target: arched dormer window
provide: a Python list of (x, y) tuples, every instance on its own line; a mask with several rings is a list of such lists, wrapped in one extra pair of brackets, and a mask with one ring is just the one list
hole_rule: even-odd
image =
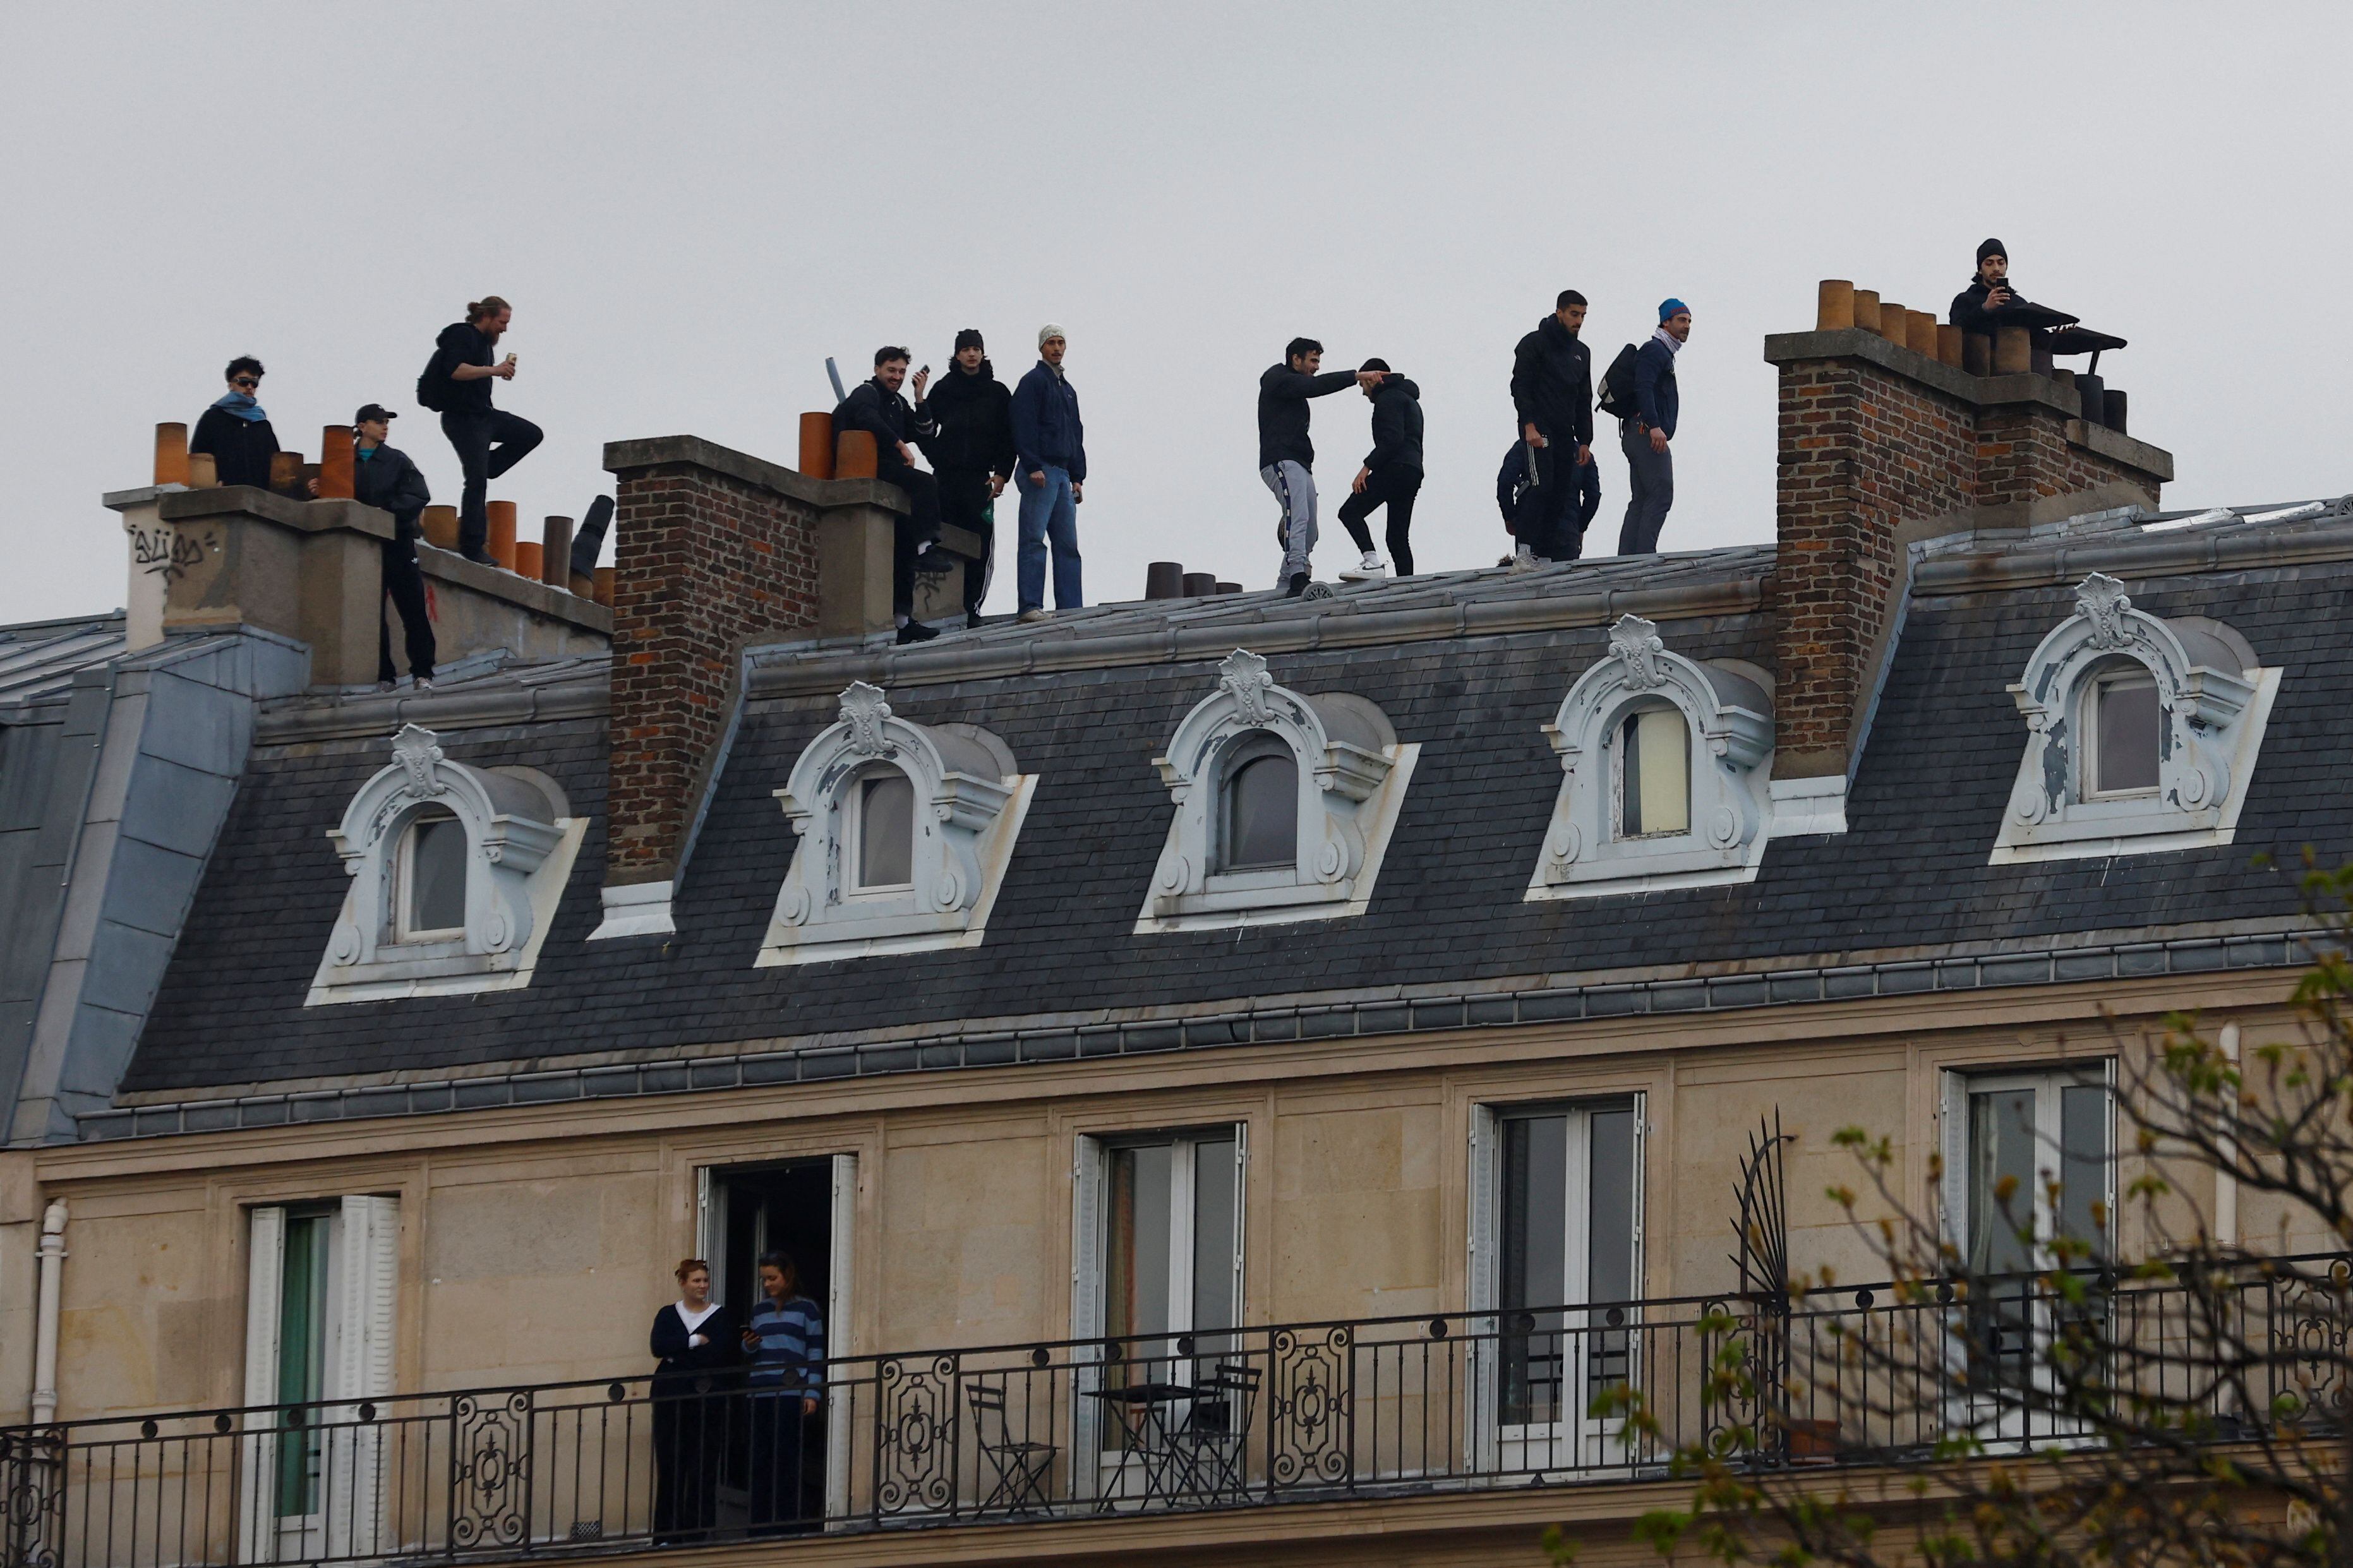
[(1187, 714), (1155, 763), (1176, 807), (1151, 889), (1136, 926), (1138, 934), (1359, 914), (1366, 908), (1419, 746), (1400, 742), (1381, 710), (1364, 699), (1344, 694), (1305, 696), (1275, 684), (1261, 657), (1239, 649), (1220, 663), (1219, 688)]
[(586, 825), (570, 816), (560, 787), (529, 769), (470, 766), (449, 760), (434, 732), (408, 724), (393, 740), (393, 761), (364, 784), (330, 836), (351, 882), (307, 1000), (309, 1005), (506, 989), (527, 985)]
[(2044, 637), (2010, 692), (2029, 729), (2019, 773), (1991, 856), (1992, 863), (2144, 852), (2228, 843), (2233, 835), (2279, 679), (2233, 629), (2200, 617), (2159, 617), (2135, 607), (2122, 583), (2095, 572), (2078, 585), (2076, 611)]
[(1653, 624), (1630, 614), (1611, 629), (1609, 655), (1577, 679), (1545, 732), (1561, 760), (1564, 774), (1538, 863), (1525, 895), (1530, 900), (1595, 896), (1645, 889), (1746, 880), (1753, 877), (1768, 837), (1771, 705), (1760, 674), (1693, 660), (1667, 650)]
[(798, 840), (756, 963), (766, 966), (978, 945), (1033, 792), (1035, 777), (1020, 774), (1011, 751), (993, 733), (964, 724), (923, 725), (896, 715), (881, 689), (859, 681), (841, 693), (839, 719), (804, 749), (785, 786), (775, 793)]

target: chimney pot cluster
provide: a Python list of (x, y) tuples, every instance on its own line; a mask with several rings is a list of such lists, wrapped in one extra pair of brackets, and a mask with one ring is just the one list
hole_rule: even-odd
[(1242, 591), (1240, 584), (1219, 581), (1214, 572), (1187, 572), (1179, 563), (1155, 562), (1147, 564), (1145, 595), (1146, 601), (1172, 600), (1237, 594)]

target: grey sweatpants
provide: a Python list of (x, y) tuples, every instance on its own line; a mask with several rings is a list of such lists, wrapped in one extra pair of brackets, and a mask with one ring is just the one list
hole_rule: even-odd
[(1310, 571), (1310, 559), (1317, 540), (1316, 493), (1311, 470), (1295, 461), (1285, 460), (1261, 469), (1261, 478), (1282, 508), (1277, 539), (1284, 548), (1277, 587), (1286, 587), (1292, 576)]

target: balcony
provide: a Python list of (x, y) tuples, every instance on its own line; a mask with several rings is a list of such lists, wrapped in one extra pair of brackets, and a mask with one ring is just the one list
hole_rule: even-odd
[[(1710, 1451), (1738, 1466), (1779, 1470), (1923, 1463), (1958, 1433), (1989, 1446), (2043, 1447), (2082, 1438), (2085, 1424), (2048, 1393), (2049, 1348), (2068, 1310), (2031, 1280), (1975, 1302), (1881, 1287), (1802, 1299), (1690, 1298), (1505, 1312), (1296, 1324), (1208, 1336), (1018, 1345), (841, 1359), (828, 1364), (817, 1406), (723, 1383), (656, 1394), (646, 1377), (396, 1397), (378, 1403), (195, 1411), (0, 1430), (0, 1568), (162, 1568), (180, 1564), (514, 1558), (724, 1545), (756, 1537), (1130, 1519), (1148, 1515), (1601, 1482), (1658, 1482), (1666, 1503), (1679, 1451)], [(2348, 1403), (2333, 1350), (2347, 1339), (2346, 1296), (2266, 1276), (2233, 1292), (2234, 1332), (2274, 1348), (2266, 1388), (2235, 1391), (2210, 1375), (2214, 1330), (2170, 1287), (2109, 1287), (2093, 1308), (2113, 1365), (2111, 1391), (2202, 1411), (2217, 1441), (2252, 1429), (2233, 1402), (2331, 1421)]]

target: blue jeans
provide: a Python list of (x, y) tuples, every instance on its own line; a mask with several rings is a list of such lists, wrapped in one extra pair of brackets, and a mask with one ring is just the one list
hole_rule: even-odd
[(1015, 474), (1018, 494), (1018, 598), (1020, 611), (1043, 607), (1050, 542), (1052, 555), (1055, 608), (1066, 610), (1082, 607), (1081, 561), (1075, 529), (1075, 506), (1068, 472), (1060, 467), (1044, 467), (1044, 484), (1034, 485), (1027, 469)]

